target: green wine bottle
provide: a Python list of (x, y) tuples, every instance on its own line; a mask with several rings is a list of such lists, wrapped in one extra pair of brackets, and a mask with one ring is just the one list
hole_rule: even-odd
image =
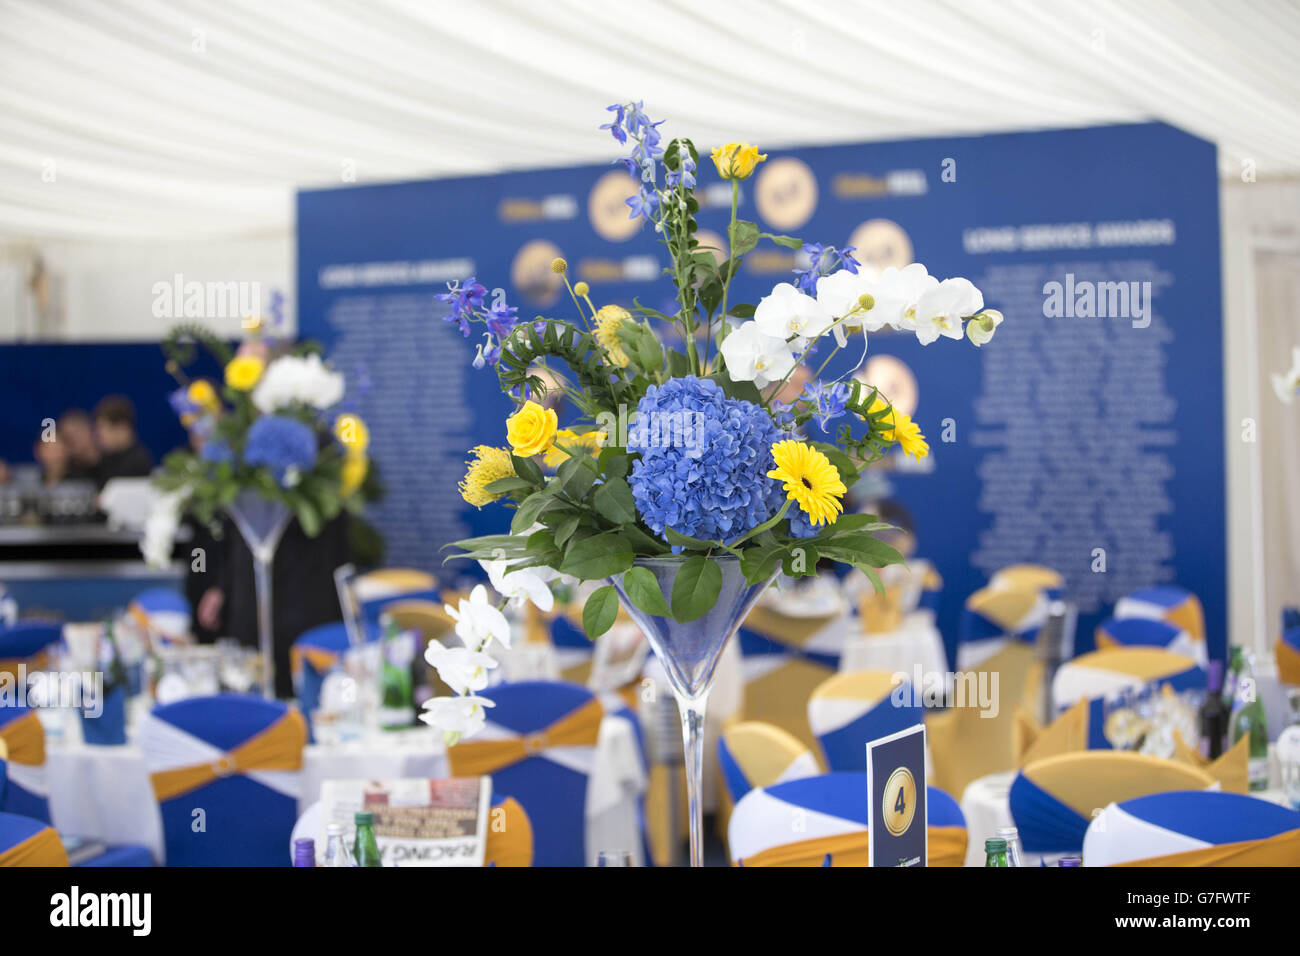
[(413, 682), (410, 664), (409, 647), (398, 631), (397, 624), (391, 617), (384, 616), (384, 634), (381, 652), (379, 723), (384, 730), (401, 730), (409, 727), (414, 723)]
[(1007, 854), (1007, 844), (1005, 839), (997, 838), (990, 838), (985, 840), (986, 860), (985, 867), (1010, 867)]
[(1241, 653), (1240, 647), (1234, 648), (1235, 656), (1240, 658), (1237, 700), (1231, 719), (1232, 741), (1235, 746), (1244, 736), (1249, 738), (1248, 782), (1250, 791), (1267, 790), (1269, 781), (1268, 736), (1264, 707), (1258, 696), (1258, 690), (1254, 674), (1253, 657)]
[(374, 821), (374, 815), (370, 812), (357, 812), (354, 817), (355, 827), (355, 836), (353, 854), (356, 867), (381, 867), (382, 863), (373, 827)]

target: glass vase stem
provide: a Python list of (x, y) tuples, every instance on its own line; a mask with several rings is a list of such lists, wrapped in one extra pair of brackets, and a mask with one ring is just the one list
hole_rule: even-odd
[(705, 716), (707, 699), (707, 691), (696, 699), (690, 699), (675, 693), (681, 719), (684, 750), (683, 751), (688, 799), (690, 859), (691, 867), (703, 867), (702, 828), (702, 782)]
[(261, 549), (253, 549), (253, 564), (257, 611), (259, 651), (262, 662), (261, 675), (261, 693), (264, 699), (275, 700), (275, 662), (273, 642), (272, 605), (272, 581), (271, 568), (274, 552), (267, 554)]

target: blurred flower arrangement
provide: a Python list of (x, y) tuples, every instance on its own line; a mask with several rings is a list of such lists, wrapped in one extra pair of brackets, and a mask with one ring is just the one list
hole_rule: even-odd
[[(368, 456), (369, 431), (360, 417), (339, 409), (345, 393), (345, 377), (322, 361), (317, 344), (305, 341), (289, 348), (256, 335), (234, 351), (203, 327), (188, 325), (173, 329), (163, 343), (168, 369), (181, 386), (170, 395), (170, 403), (192, 436), (192, 449), (168, 454), (155, 484), (163, 492), (146, 525), (141, 547), (148, 562), (159, 566), (167, 562), (181, 511), (187, 511), (203, 522), (211, 522), (245, 490), (255, 490), (264, 500), (286, 504), (309, 537), (344, 510), (359, 511), (372, 470)], [(194, 361), (200, 344), (224, 366), (220, 385), (204, 379), (188, 380), (183, 369)]]
[[(689, 139), (665, 139), (639, 103), (614, 105), (604, 129), (631, 152), (618, 160), (641, 185), (627, 203), (631, 217), (643, 219), (666, 247), (676, 298), (674, 315), (636, 304), (596, 306), (586, 282), (571, 283), (564, 259), (551, 264), (567, 289), (575, 314), (521, 321), (515, 309), (474, 279), (448, 284), (446, 321), (480, 338), (473, 365), (492, 368), (517, 408), (504, 424), (505, 447), (475, 447), (459, 491), (478, 508), (500, 500), (515, 509), (509, 533), (456, 541), (457, 556), (495, 563), (494, 580), (527, 574), (514, 599), (551, 600), (535, 589), (559, 574), (579, 580), (603, 580), (622, 574), (630, 600), (646, 613), (689, 623), (716, 604), (722, 579), (718, 556), (735, 556), (750, 585), (768, 580), (778, 567), (793, 576), (812, 575), (820, 558), (851, 564), (881, 589), (877, 569), (903, 559), (874, 533), (890, 528), (870, 514), (843, 514), (843, 497), (865, 468), (894, 448), (919, 460), (930, 452), (919, 426), (876, 390), (846, 376), (829, 382), (821, 376), (840, 350), (866, 351), (867, 335), (887, 327), (914, 334), (922, 344), (965, 337), (978, 347), (990, 341), (1003, 316), (985, 307), (980, 291), (965, 278), (937, 279), (918, 263), (874, 274), (854, 260), (853, 250), (767, 233), (737, 215), (741, 185), (767, 157), (747, 142), (723, 145), (710, 154), (718, 175), (732, 187), (725, 262), (697, 238), (699, 152)], [(461, 697), (432, 701), (425, 720), (459, 735), (481, 724), (491, 642), (509, 643), (500, 611), (479, 591), (455, 608), (463, 650), (436, 649), (428, 658)], [(729, 288), (747, 253), (766, 241), (802, 254), (804, 265), (755, 304), (732, 301)], [(616, 589), (607, 584), (591, 593), (583, 608), (584, 629), (593, 640), (613, 624), (619, 607)], [(682, 565), (668, 595), (637, 559), (676, 554)], [(777, 399), (819, 344), (831, 345), (803, 391), (789, 403)], [(555, 411), (544, 404), (548, 389), (560, 389), (578, 413), (561, 428)], [(823, 429), (839, 425), (834, 442), (805, 441), (803, 427), (814, 420)]]

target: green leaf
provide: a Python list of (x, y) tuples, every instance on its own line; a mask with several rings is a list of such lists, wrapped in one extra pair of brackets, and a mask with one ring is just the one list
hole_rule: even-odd
[(522, 490), (530, 490), (535, 486), (523, 478), (507, 476), (493, 481), (484, 487), (485, 491), (492, 494), (506, 494), (513, 491)]
[(687, 559), (678, 570), (674, 580), (671, 598), (671, 609), (677, 622), (686, 623), (703, 617), (716, 603), (722, 586), (722, 570), (717, 563), (702, 555), (696, 555)]
[(598, 589), (587, 599), (583, 608), (583, 627), (589, 639), (594, 640), (607, 631), (614, 623), (618, 610), (618, 598), (616, 589), (612, 586), (607, 585)]
[(787, 575), (802, 577), (815, 575), (819, 556), (817, 548), (806, 540), (791, 546), (788, 550), (787, 555), (782, 558), (782, 568)]
[(512, 462), (516, 475), (533, 485), (541, 485), (544, 481), (543, 475), (539, 466), (530, 458), (523, 458), (512, 455)]
[(849, 554), (854, 564), (861, 563), (874, 567), (880, 567), (903, 562), (904, 558), (894, 547), (866, 533), (856, 533), (847, 535), (836, 536), (822, 545), (823, 552), (832, 548)]
[(761, 233), (762, 237), (769, 239), (775, 243), (784, 247), (796, 250), (801, 249), (804, 241), (796, 237), (766, 233)]
[(511, 522), (511, 531), (515, 534), (521, 534), (529, 529), (537, 520), (544, 510), (558, 506), (558, 501), (548, 488), (528, 496), (519, 506)]
[(593, 504), (598, 513), (615, 524), (628, 524), (636, 521), (636, 512), (634, 499), (630, 487), (623, 478), (613, 478), (608, 480), (598, 488), (593, 496)]
[(743, 220), (737, 220), (732, 231), (730, 255), (733, 259), (754, 248), (762, 234), (755, 223)]
[(583, 580), (601, 579), (623, 572), (632, 566), (634, 554), (631, 546), (623, 536), (614, 531), (591, 536), (571, 543), (566, 550), (564, 559), (559, 570)]
[(731, 316), (743, 319), (747, 319), (752, 318), (756, 310), (755, 304), (746, 303), (739, 303), (729, 309), (728, 314)]
[(856, 481), (859, 476), (859, 472), (849, 457), (833, 444), (822, 442), (813, 442), (813, 447), (821, 451), (838, 471), (841, 480), (847, 487), (851, 487)]
[(628, 458), (621, 448), (612, 445), (602, 449), (599, 455), (598, 464), (602, 474), (609, 478), (622, 478), (627, 475), (629, 466)]
[(788, 553), (786, 547), (776, 544), (770, 544), (746, 548), (741, 553), (741, 570), (749, 584), (757, 584), (770, 578), (778, 565)]
[(293, 501), (293, 509), (306, 536), (310, 538), (315, 537), (321, 531), (322, 523), (319, 512), (308, 500), (296, 496)]
[(582, 500), (590, 490), (597, 476), (591, 460), (587, 455), (577, 455), (566, 459), (557, 470), (557, 476), (563, 493), (574, 500)]
[(682, 547), (691, 550), (710, 550), (720, 546), (719, 542), (695, 538), (680, 533), (667, 526), (664, 533), (667, 540), (670, 544)]
[(791, 500), (787, 499), (775, 515), (757, 526), (730, 544), (734, 548), (767, 530), (773, 527), (785, 517), (791, 505)]
[(646, 568), (635, 566), (624, 574), (622, 583), (629, 600), (639, 609), (649, 614), (660, 617), (672, 617), (672, 611), (664, 598), (654, 574)]
[(554, 541), (557, 546), (563, 547), (572, 536), (577, 529), (582, 520), (582, 516), (575, 514), (564, 518), (554, 529), (553, 533), (554, 537)]

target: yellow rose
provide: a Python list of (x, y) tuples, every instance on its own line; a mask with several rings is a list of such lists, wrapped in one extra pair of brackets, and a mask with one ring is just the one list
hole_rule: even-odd
[(206, 380), (201, 379), (193, 382), (188, 386), (187, 397), (193, 404), (209, 412), (217, 410), (221, 405), (213, 385)]
[(345, 460), (341, 472), (341, 494), (345, 497), (352, 495), (361, 487), (368, 471), (369, 462), (366, 455), (358, 453), (359, 454), (349, 454)]
[(757, 164), (767, 158), (766, 154), (759, 154), (757, 147), (747, 143), (731, 143), (714, 150), (711, 155), (720, 176), (728, 180), (745, 180), (751, 176)]
[(555, 438), (558, 424), (556, 412), (552, 409), (547, 409), (535, 402), (528, 400), (518, 412), (507, 420), (507, 440), (518, 457), (525, 458), (544, 452), (551, 447)]
[(596, 431), (590, 431), (580, 434), (576, 433), (569, 429), (562, 429), (557, 434), (556, 440), (550, 449), (545, 452), (544, 463), (548, 468), (556, 468), (571, 456), (564, 450), (559, 445), (572, 449), (583, 449), (594, 455), (598, 454), (603, 446), (606, 436), (604, 432)]
[(225, 369), (225, 382), (227, 386), (238, 391), (250, 391), (260, 379), (265, 367), (265, 363), (261, 358), (251, 355), (241, 355), (234, 358), (228, 363)]
[(334, 434), (338, 441), (352, 454), (364, 453), (368, 448), (370, 439), (368, 428), (362, 419), (354, 414), (346, 413), (338, 416), (334, 424)]

